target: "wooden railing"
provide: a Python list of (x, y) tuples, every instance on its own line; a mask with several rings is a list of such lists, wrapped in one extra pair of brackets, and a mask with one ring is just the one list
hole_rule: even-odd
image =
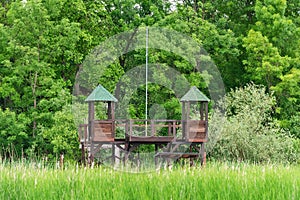
[(115, 137), (122, 139), (137, 140), (140, 138), (144, 138), (140, 141), (145, 141), (149, 138), (149, 142), (153, 140), (162, 141), (167, 141), (175, 139), (184, 140), (191, 142), (202, 142), (207, 140), (207, 122), (202, 120), (184, 120), (186, 121), (178, 120), (140, 120), (133, 119), (129, 120), (96, 120), (92, 122), (90, 128), (93, 131), (94, 135), (89, 135), (89, 127), (86, 123), (79, 126), (79, 131), (80, 141), (85, 143), (90, 140), (98, 142), (109, 142), (114, 141)]
[(129, 128), (125, 130), (127, 135), (140, 136), (176, 136), (176, 129), (177, 129), (181, 127), (180, 120), (127, 120), (125, 123), (121, 124), (117, 123), (117, 126), (124, 126)]

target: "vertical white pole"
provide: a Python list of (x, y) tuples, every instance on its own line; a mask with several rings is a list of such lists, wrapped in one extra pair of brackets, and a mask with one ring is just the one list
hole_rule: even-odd
[(148, 110), (147, 106), (148, 102), (148, 27), (146, 27), (146, 68), (145, 73), (146, 85), (145, 102), (145, 116), (146, 124), (145, 128), (146, 127), (145, 131), (146, 133), (146, 137), (147, 135), (147, 122), (148, 118), (147, 116)]

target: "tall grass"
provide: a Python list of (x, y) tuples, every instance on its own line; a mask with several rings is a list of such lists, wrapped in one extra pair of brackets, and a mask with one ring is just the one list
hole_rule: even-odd
[(161, 170), (149, 173), (129, 173), (120, 171), (116, 171), (110, 168), (98, 167), (93, 169), (74, 166), (68, 166), (63, 170), (55, 169), (55, 167), (49, 168), (30, 163), (15, 163), (11, 164), (0, 164), (0, 199), (129, 199), (219, 199), (300, 199), (300, 167), (296, 166), (270, 165), (226, 164), (217, 163), (209, 164), (204, 168), (178, 168), (171, 170)]

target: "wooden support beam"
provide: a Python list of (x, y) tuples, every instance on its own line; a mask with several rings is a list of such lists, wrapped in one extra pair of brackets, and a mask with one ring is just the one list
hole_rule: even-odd
[(116, 159), (115, 154), (115, 145), (116, 144), (112, 143), (112, 166), (114, 166), (115, 162), (115, 157)]
[[(95, 148), (95, 145), (93, 145), (93, 147), (91, 151), (93, 153), (94, 156), (97, 152), (100, 151), (100, 150), (103, 145), (103, 144), (99, 144), (96, 146), (96, 148)], [(91, 143), (94, 144), (94, 143)], [(95, 148), (95, 149), (94, 148)]]
[[(151, 123), (151, 136), (155, 136), (156, 135), (155, 132), (156, 132), (155, 127), (154, 121), (152, 118)], [(147, 131), (147, 128), (146, 129)], [(146, 134), (147, 134), (147, 133), (146, 132)]]
[(201, 145), (201, 166), (205, 166), (206, 162), (206, 158), (205, 145), (203, 142)]
[(85, 147), (84, 142), (81, 142), (81, 163), (84, 165), (86, 165), (85, 152)]
[(187, 118), (186, 120), (185, 106), (186, 106), (185, 102), (182, 102), (182, 122), (181, 120), (182, 128), (182, 135), (184, 140), (186, 136), (186, 122)]
[(204, 120), (204, 103), (202, 102), (200, 102), (200, 120)]
[(91, 140), (93, 140), (94, 136), (94, 127), (93, 125), (95, 113), (94, 110), (94, 102), (89, 102), (88, 105), (89, 109), (88, 107), (88, 121), (89, 139), (88, 138), (89, 142)]
[[(175, 144), (175, 146), (173, 148), (171, 147), (170, 151), (169, 151), (171, 153), (174, 152), (180, 146), (180, 143)], [(172, 145), (171, 146), (172, 146)]]
[(107, 102), (108, 106), (107, 111), (107, 119), (112, 119), (112, 102)]

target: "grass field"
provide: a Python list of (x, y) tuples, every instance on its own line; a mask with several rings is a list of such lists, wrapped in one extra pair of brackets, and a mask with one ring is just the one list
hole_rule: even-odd
[(0, 164), (0, 199), (68, 199), (159, 199), (281, 199), (300, 199), (300, 166), (268, 165), (231, 164), (221, 163), (208, 163), (205, 168), (184, 168), (178, 167), (171, 170), (162, 170), (145, 173), (131, 173), (113, 170), (111, 168), (99, 167), (92, 169), (73, 166), (67, 167), (63, 170), (51, 168), (40, 167), (34, 164)]

